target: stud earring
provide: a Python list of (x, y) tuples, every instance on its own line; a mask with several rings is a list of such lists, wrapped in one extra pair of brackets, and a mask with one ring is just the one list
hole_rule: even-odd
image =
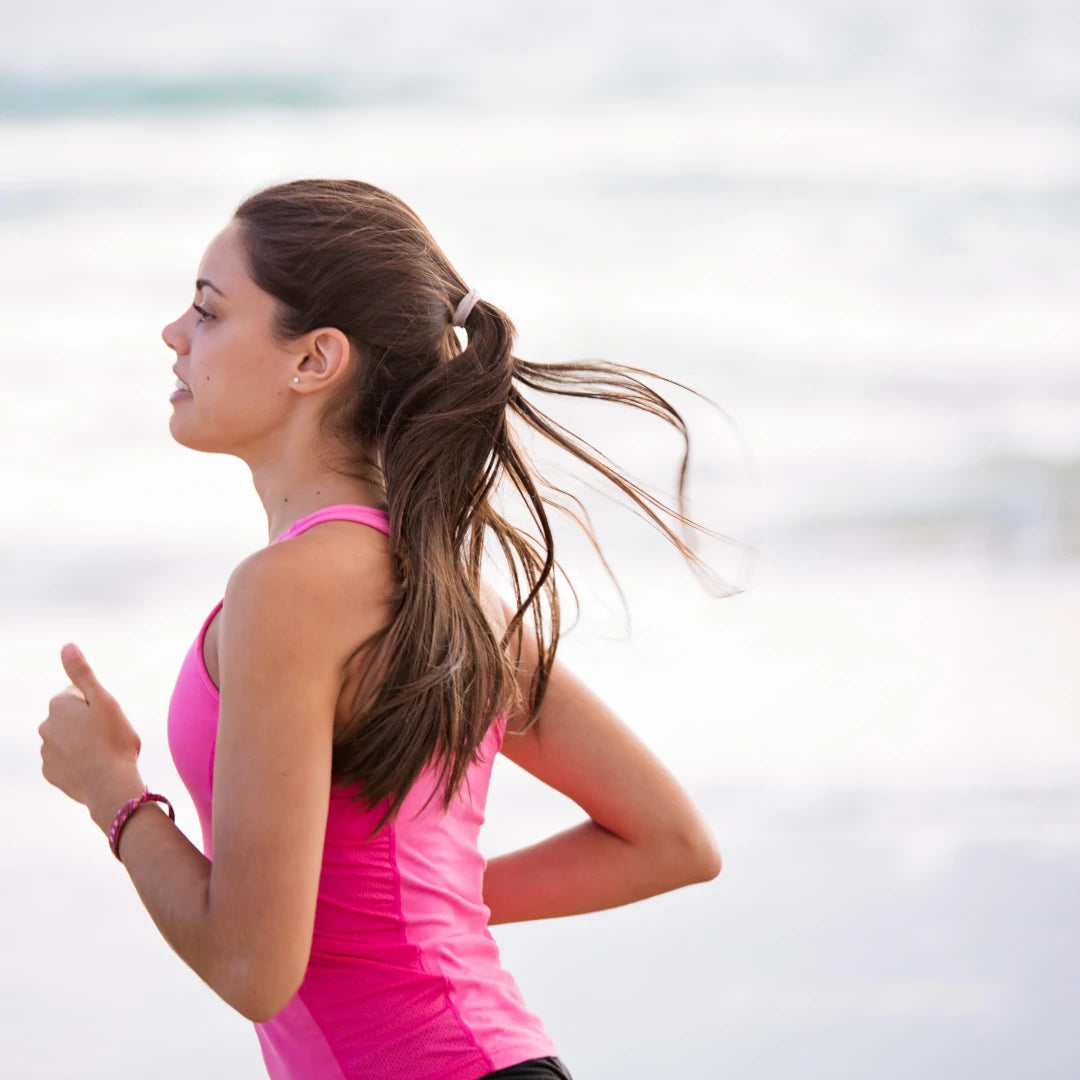
[(292, 381), (295, 383), (300, 381), (299, 378), (300, 377), (294, 377)]

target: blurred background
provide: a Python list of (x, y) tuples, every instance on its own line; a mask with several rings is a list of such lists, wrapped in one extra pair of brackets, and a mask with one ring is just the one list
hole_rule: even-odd
[[(180, 662), (235, 565), (270, 537), (244, 463), (184, 450), (169, 435), (174, 356), (159, 334), (189, 304), (202, 251), (248, 192), (296, 176), (355, 176), (387, 188), (412, 205), (466, 279), (517, 323), (519, 356), (541, 361), (604, 359), (648, 368), (712, 398), (654, 381), (690, 424), (689, 512), (736, 543), (700, 542), (701, 557), (742, 592), (726, 597), (694, 575), (665, 538), (581, 468), (550, 455), (550, 480), (578, 484), (627, 605), (574, 525), (559, 525), (559, 557), (582, 602), (578, 621), (569, 591), (561, 654), (668, 764), (709, 817), (725, 860), (718, 879), (605, 913), (493, 928), (504, 959), (577, 1080), (1076, 1076), (1080, 1063), (1066, 1001), (1080, 957), (1080, 751), (1076, 659), (1080, 638), (1080, 267), (1080, 7), (1050, 0), (807, 2), (792, 0), (345, 4), (224, 0), (208, 8), (65, 0), (19, 5), (0, 2), (0, 315), (6, 390), (0, 397), (0, 650), (5, 708), (0, 723), (2, 1074), (22, 1078), (111, 1078), (145, 1067), (163, 1079), (265, 1076), (253, 1030), (169, 950), (84, 810), (41, 779), (37, 726), (66, 680), (58, 650), (75, 640), (143, 736), (143, 777), (175, 802), (180, 826), (198, 843), (198, 822), (168, 755), (164, 718)], [(568, 407), (533, 395), (662, 498), (674, 495), (682, 443), (658, 420), (607, 404)], [(495, 767), (482, 843), (488, 858), (578, 822), (583, 812), (501, 757)]]

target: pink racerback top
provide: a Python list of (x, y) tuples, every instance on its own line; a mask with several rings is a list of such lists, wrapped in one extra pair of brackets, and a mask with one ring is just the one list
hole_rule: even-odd
[[(481, 897), (485, 862), (477, 846), (493, 760), (503, 741), (506, 719), (504, 713), (491, 726), (481, 745), (482, 760), (473, 765), (452, 809), (444, 814), (438, 794), (419, 812), (437, 780), (430, 766), (417, 780), (392, 822), (372, 841), (368, 836), (390, 803), (388, 798), (369, 813), (349, 801), (350, 791), (331, 790), (310, 960), (302, 985), (280, 1013), (255, 1027), (271, 1080), (471, 1080), (531, 1058), (558, 1054), (539, 1019), (527, 1009), (513, 977), (501, 967), (499, 951), (486, 922), (490, 913)], [(214, 755), (220, 697), (205, 667), (202, 648), (207, 628), (223, 604), (221, 600), (207, 616), (181, 667), (168, 712), (168, 738), (173, 760), (199, 814), (205, 856), (212, 859), (212, 800)], [(274, 544), (327, 520), (349, 520), (390, 532), (385, 511), (361, 505), (336, 504), (297, 520)]]

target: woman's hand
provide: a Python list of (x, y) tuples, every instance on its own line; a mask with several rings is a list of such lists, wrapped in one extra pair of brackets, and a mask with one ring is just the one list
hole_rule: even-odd
[[(45, 779), (77, 802), (86, 805), (97, 821), (96, 807), (103, 806), (110, 816), (128, 799), (142, 792), (143, 786), (136, 763), (141, 747), (141, 739), (131, 726), (117, 702), (98, 681), (89, 664), (75, 645), (67, 644), (61, 650), (61, 662), (72, 684), (51, 699), (48, 716), (37, 729), (42, 739), (42, 773)], [(107, 805), (118, 799), (110, 812)]]

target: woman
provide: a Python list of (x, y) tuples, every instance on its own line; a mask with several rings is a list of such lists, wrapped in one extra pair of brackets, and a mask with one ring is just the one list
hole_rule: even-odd
[[(248, 197), (204, 253), (192, 306), (163, 330), (181, 387), (172, 397), (171, 435), (189, 449), (234, 455), (246, 462), (267, 513), (270, 542), (238, 565), (183, 661), (167, 717), (170, 750), (201, 818), (202, 852), (178, 829), (168, 799), (147, 789), (136, 765), (141, 741), (79, 651), (69, 644), (60, 655), (72, 685), (54, 698), (41, 728), (44, 777), (90, 810), (168, 944), (216, 993), (254, 1023), (269, 1074), (276, 1080), (458, 1080), (570, 1077), (555, 1045), (501, 963), (489, 925), (602, 910), (717, 876), (721, 860), (707, 823), (675, 779), (634, 734), (555, 657), (559, 626), (553, 543), (537, 476), (511, 434), (511, 412), (617, 482), (691, 560), (696, 558), (645, 504), (660, 506), (529, 403), (517, 387), (608, 398), (660, 415), (683, 432), (679, 413), (622, 368), (610, 364), (540, 365), (513, 356), (514, 327), (505, 314), (466, 286), (415, 214), (396, 197), (364, 182), (314, 179), (276, 185)], [(579, 804), (589, 820), (528, 848), (485, 861), (477, 848), (492, 760), (497, 751)], [(505, 474), (526, 499), (544, 536), (544, 550), (495, 511), (490, 495)], [(480, 577), (486, 532), (496, 537), (511, 568), (517, 602), (510, 606)], [(546, 595), (553, 631), (547, 642), (540, 606)]]

